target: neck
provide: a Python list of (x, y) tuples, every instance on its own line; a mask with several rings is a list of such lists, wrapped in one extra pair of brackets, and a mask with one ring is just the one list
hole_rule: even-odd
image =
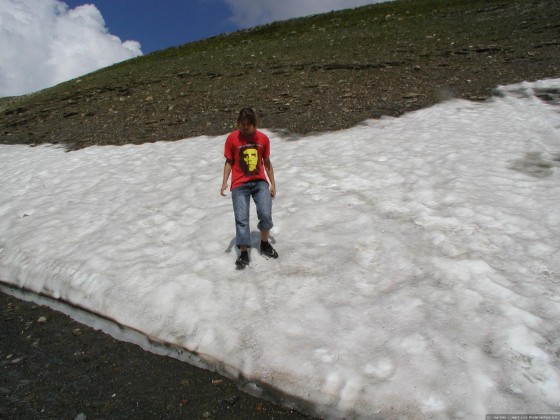
[(251, 138), (255, 136), (256, 130), (250, 133), (245, 132), (241, 130), (240, 131), (240, 132), (242, 136), (247, 138)]

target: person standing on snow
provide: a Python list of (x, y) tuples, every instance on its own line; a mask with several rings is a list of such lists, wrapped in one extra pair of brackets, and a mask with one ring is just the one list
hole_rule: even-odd
[(225, 191), (228, 186), (228, 180), (231, 174), (231, 190), (236, 229), (236, 245), (240, 250), (240, 255), (236, 261), (238, 267), (243, 268), (249, 264), (248, 248), (251, 246), (249, 221), (250, 201), (251, 196), (256, 205), (259, 222), (257, 226), (261, 234), (260, 253), (269, 258), (278, 258), (278, 254), (269, 242), (270, 230), (273, 226), (272, 215), (272, 200), (276, 194), (275, 182), (273, 168), (270, 159), (270, 140), (265, 134), (257, 130), (257, 116), (251, 108), (244, 108), (240, 111), (237, 121), (238, 129), (229, 134), (226, 140), (224, 150), (225, 161), (221, 191), (221, 195), (225, 197)]

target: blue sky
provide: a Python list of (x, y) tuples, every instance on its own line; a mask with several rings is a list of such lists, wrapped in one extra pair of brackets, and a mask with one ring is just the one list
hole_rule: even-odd
[(222, 33), (231, 32), (236, 30), (240, 27), (230, 19), (232, 15), (231, 9), (226, 3), (220, 0), (164, 0), (160, 1), (150, 0), (68, 0), (64, 2), (71, 8), (88, 3), (94, 4), (101, 13), (110, 33), (119, 37), (122, 41), (129, 40), (138, 41), (144, 54), (157, 50), (206, 38)]

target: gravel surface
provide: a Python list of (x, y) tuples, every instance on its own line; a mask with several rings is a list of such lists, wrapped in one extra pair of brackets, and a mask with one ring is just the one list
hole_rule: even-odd
[(106, 334), (74, 321), (66, 315), (47, 307), (27, 302), (0, 292), (0, 419), (74, 419), (81, 415), (80, 419), (119, 418), (258, 419), (298, 419), (309, 418), (297, 412), (251, 396), (239, 390), (233, 382), (216, 374), (168, 357), (159, 356), (145, 351), (136, 345), (119, 341)]
[[(480, 101), (490, 97), (495, 86), (560, 76), (560, 3), (556, 0), (422, 0), (405, 1), (335, 13), (266, 26), (152, 54), (31, 95), (0, 99), (0, 142), (8, 144), (62, 143), (69, 151), (92, 145), (139, 143), (228, 133), (241, 106), (254, 106), (260, 114), (262, 126), (292, 136), (346, 128), (364, 120), (385, 115), (396, 116), (454, 97)], [(132, 344), (120, 342), (100, 332), (77, 323), (59, 312), (0, 293), (1, 322), (0, 353), (0, 418), (201, 418), (277, 419), (306, 418), (298, 413), (254, 398), (238, 390), (231, 381), (170, 358), (153, 355)]]

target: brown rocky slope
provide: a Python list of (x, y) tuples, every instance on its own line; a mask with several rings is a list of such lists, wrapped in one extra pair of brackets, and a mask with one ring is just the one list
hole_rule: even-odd
[(64, 143), (70, 149), (99, 145), (175, 140), (191, 136), (224, 134), (229, 130), (239, 108), (248, 105), (257, 108), (265, 128), (301, 134), (346, 128), (366, 119), (387, 115), (393, 116), (431, 105), (449, 97), (483, 100), (489, 97), (497, 85), (560, 76), (560, 2), (552, 0), (399, 0), (386, 3), (272, 24), (166, 50), (125, 62), (31, 95), (0, 100), (0, 138), (3, 143)]

